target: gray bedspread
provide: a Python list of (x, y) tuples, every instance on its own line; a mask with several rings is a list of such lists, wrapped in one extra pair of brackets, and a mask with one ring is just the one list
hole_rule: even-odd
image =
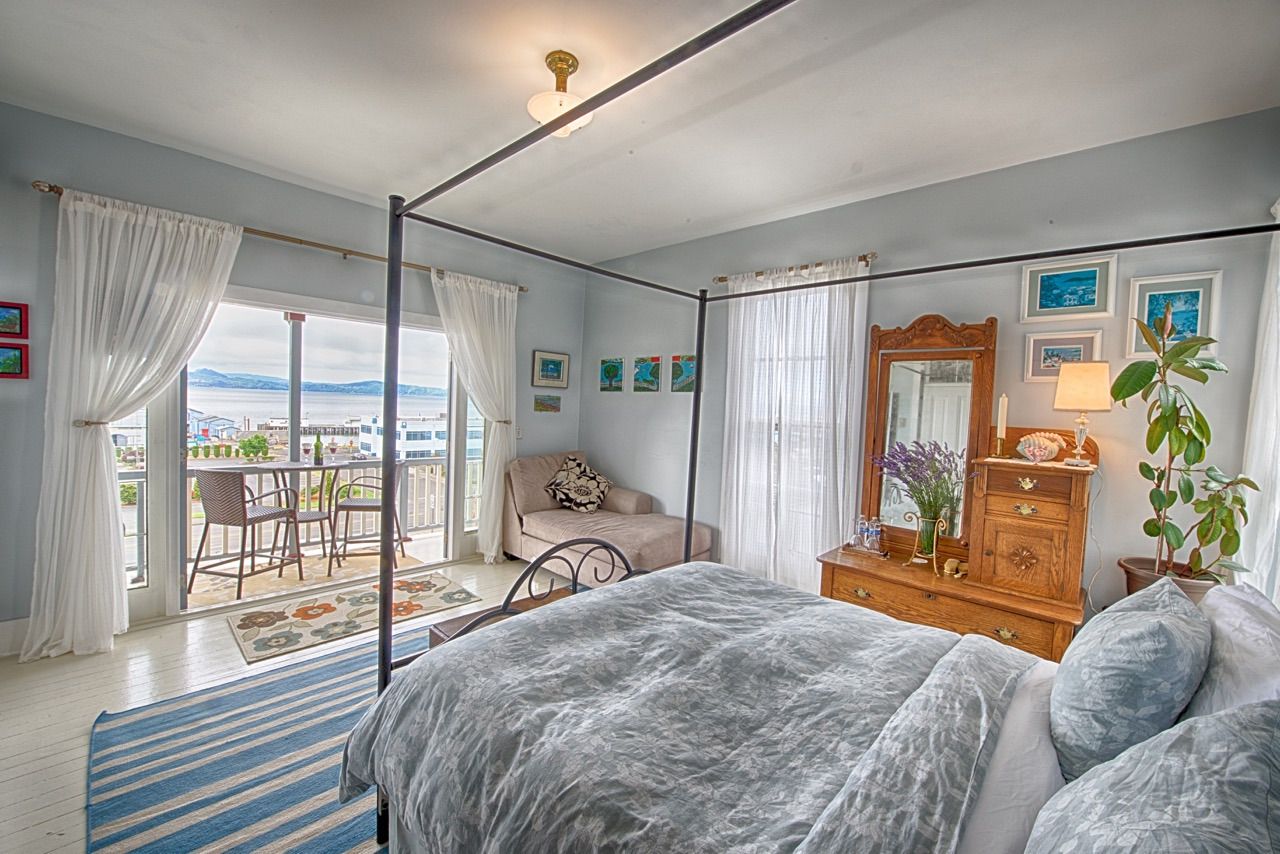
[(435, 852), (952, 851), (975, 799), (1017, 680), (1037, 659), (988, 639), (903, 623), (867, 610), (787, 588), (720, 564), (692, 563), (572, 597), (450, 642), (403, 670), (348, 737), (340, 794), (347, 801), (377, 782), (385, 787), (416, 847)]

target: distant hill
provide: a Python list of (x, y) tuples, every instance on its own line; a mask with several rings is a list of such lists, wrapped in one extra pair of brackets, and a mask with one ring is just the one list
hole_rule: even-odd
[[(224, 373), (207, 368), (199, 368), (188, 373), (188, 384), (194, 387), (288, 391), (288, 381), (283, 378), (246, 373)], [(351, 383), (329, 383), (304, 381), (301, 389), (306, 392), (331, 393), (369, 396), (382, 396), (384, 384), (379, 380), (365, 380)], [(447, 390), (442, 388), (402, 384), (398, 387), (400, 396), (440, 398), (447, 398)]]

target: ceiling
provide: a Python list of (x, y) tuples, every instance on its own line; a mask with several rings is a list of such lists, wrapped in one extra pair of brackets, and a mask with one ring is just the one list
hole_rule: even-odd
[[(1280, 5), (1274, 0), (1052, 0), (801, 0), (601, 110), (591, 125), (567, 139), (549, 139), (426, 207), (422, 212), (586, 260), (601, 260), (865, 198), (1280, 104)], [(0, 100), (98, 126), (380, 205), (395, 191), (411, 198), (531, 129), (524, 101), (553, 82), (541, 59), (552, 48), (570, 49), (583, 63), (569, 90), (588, 96), (740, 9), (748, 0), (470, 0), (463, 2), (388, 0), (164, 0), (6, 0), (0, 7)]]

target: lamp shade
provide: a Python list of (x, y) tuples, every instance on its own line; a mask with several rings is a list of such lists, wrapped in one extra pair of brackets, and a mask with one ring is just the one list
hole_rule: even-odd
[(1061, 364), (1053, 407), (1056, 410), (1084, 412), (1089, 411), (1109, 411), (1112, 407), (1109, 366), (1108, 362), (1067, 362)]
[[(581, 103), (583, 99), (576, 95), (563, 91), (548, 91), (534, 95), (527, 104), (528, 113), (541, 124), (546, 124)], [(568, 137), (572, 132), (585, 126), (591, 121), (593, 114), (588, 114), (551, 134), (558, 138)]]

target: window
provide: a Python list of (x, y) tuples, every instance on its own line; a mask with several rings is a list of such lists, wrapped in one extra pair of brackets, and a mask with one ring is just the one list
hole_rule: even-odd
[(405, 437), (407, 441), (427, 441), (431, 439), (432, 433), (429, 431), (408, 431)]
[(145, 408), (109, 425), (116, 459), (125, 570), (130, 590), (148, 585), (147, 559), (146, 504), (147, 493), (146, 473), (147, 415)]

